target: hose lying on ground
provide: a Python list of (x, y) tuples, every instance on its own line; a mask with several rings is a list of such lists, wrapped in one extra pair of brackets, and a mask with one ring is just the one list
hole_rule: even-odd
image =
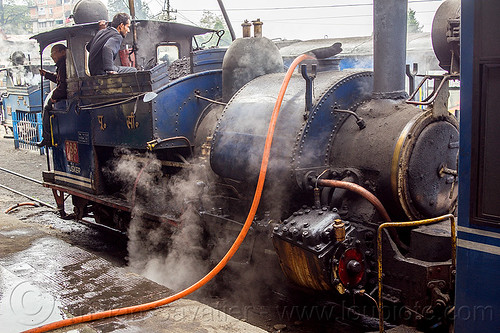
[(6, 209), (4, 213), (7, 214), (14, 210), (15, 209), (22, 206), (27, 206), (38, 207), (39, 205), (35, 203), (29, 202), (24, 202), (22, 203), (18, 203), (12, 206), (7, 209)]

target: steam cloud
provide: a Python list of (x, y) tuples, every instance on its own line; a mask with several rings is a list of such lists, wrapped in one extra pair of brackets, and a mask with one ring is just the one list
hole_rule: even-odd
[[(199, 280), (221, 259), (235, 239), (239, 227), (235, 225), (224, 226), (206, 231), (197, 211), (201, 204), (199, 198), (203, 198), (203, 204), (206, 208), (215, 206), (207, 197), (211, 196), (209, 184), (215, 184), (211, 170), (202, 163), (192, 163), (193, 167), (187, 168), (169, 178), (162, 176), (162, 163), (151, 154), (144, 157), (134, 156), (131, 152), (124, 150), (118, 153), (122, 156), (114, 160), (105, 174), (111, 179), (117, 179), (123, 186), (123, 194), (134, 204), (132, 220), (129, 227), (128, 258), (129, 266), (133, 271), (174, 290), (180, 290)], [(246, 266), (243, 274), (239, 269), (225, 269), (223, 274), (219, 275), (209, 290), (215, 292), (235, 303), (262, 301), (262, 292), (270, 290), (261, 287), (257, 292), (253, 286), (256, 280), (265, 281), (268, 286), (275, 284), (276, 280), (283, 278), (279, 270), (277, 257), (275, 262), (257, 263), (258, 267)], [(260, 243), (246, 240), (232, 261), (246, 262), (252, 248), (263, 249), (262, 242), (269, 242), (265, 235), (261, 235)], [(142, 217), (143, 213), (173, 216), (181, 222), (179, 228), (172, 227), (167, 223), (152, 222)], [(207, 232), (212, 233), (212, 237), (208, 237)]]
[[(134, 203), (132, 220), (128, 230), (129, 236), (128, 250), (129, 254), (129, 266), (135, 271), (152, 280), (176, 290), (186, 287), (201, 278), (208, 270), (208, 262), (204, 256), (205, 252), (203, 229), (196, 211), (196, 198), (200, 197), (204, 189), (202, 180), (207, 179), (208, 175), (204, 167), (196, 167), (190, 168), (168, 178), (162, 177), (161, 162), (151, 154), (144, 158), (135, 158), (126, 150), (124, 155), (114, 162), (108, 173), (112, 172), (113, 177), (118, 176), (121, 183), (125, 184), (124, 190), (128, 198)], [(143, 213), (155, 214), (165, 216), (172, 216), (181, 221), (179, 227), (173, 227), (164, 222), (152, 222), (143, 218)]]
[(19, 51), (23, 52), (26, 58), (25, 64), (28, 65), (29, 63), (34, 64), (40, 64), (40, 58), (36, 41), (30, 40), (28, 35), (24, 35), (22, 36), (16, 36), (16, 39), (12, 36), (7, 40), (0, 38), (0, 66), (6, 67), (11, 65), (10, 57), (15, 51)]
[(32, 66), (17, 66), (9, 68), (8, 73), (10, 76), (15, 87), (16, 86), (29, 86), (36, 85), (40, 83), (40, 75), (33, 72)]

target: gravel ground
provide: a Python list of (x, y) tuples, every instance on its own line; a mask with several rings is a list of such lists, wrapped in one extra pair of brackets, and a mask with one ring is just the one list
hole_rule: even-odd
[[(0, 137), (0, 150), (2, 158), (0, 160), (0, 167), (19, 173), (42, 182), (42, 171), (47, 169), (46, 155), (40, 155), (39, 151), (23, 149), (14, 149), (14, 140), (10, 138), (4, 138), (4, 128), (1, 126)], [(18, 177), (0, 170), (0, 184), (10, 187), (27, 194), (37, 199), (52, 205), (55, 205), (51, 190), (35, 183)], [(1, 197), (0, 204), (0, 208), (4, 210), (9, 207), (19, 202), (30, 201), (30, 200), (17, 195), (13, 195), (3, 188), (0, 193)]]
[[(59, 218), (52, 208), (41, 205), (37, 207), (24, 206), (13, 209), (10, 214), (23, 221), (38, 224), (44, 227), (47, 232), (55, 234), (69, 243), (81, 247), (106, 259), (120, 266), (126, 265), (126, 240), (88, 226)], [(42, 171), (47, 170), (47, 155), (40, 155), (39, 150), (15, 149), (13, 138), (4, 138), (4, 130), (1, 126), (0, 135), (0, 167), (32, 178), (42, 182)], [(56, 204), (51, 190), (42, 186), (41, 184), (30, 181), (0, 170), (0, 184), (9, 187), (55, 207)], [(36, 202), (0, 187), (0, 210), (4, 211), (9, 208), (19, 203), (28, 202)], [(65, 209), (68, 214), (74, 210), (70, 199), (65, 202)], [(113, 236), (113, 242), (108, 241)]]

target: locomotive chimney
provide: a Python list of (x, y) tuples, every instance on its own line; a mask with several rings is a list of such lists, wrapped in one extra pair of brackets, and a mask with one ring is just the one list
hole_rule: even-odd
[(373, 94), (375, 98), (402, 98), (406, 97), (405, 86), (406, 43), (407, 21), (407, 0), (374, 0), (374, 61), (374, 79)]

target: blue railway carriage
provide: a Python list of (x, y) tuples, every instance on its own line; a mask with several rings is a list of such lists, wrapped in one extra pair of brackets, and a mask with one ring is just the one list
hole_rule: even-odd
[[(66, 43), (68, 48), (66, 62), (67, 69), (68, 99), (57, 103), (50, 115), (51, 138), (53, 153), (53, 169), (44, 174), (45, 184), (53, 189), (60, 211), (64, 216), (63, 199), (58, 193), (72, 193), (76, 213), (81, 218), (87, 202), (101, 203), (118, 209), (123, 212), (130, 212), (130, 207), (124, 202), (102, 200), (102, 194), (108, 194), (112, 185), (103, 181), (102, 170), (116, 146), (145, 151), (148, 142), (159, 142), (169, 137), (169, 141), (157, 146), (175, 149), (176, 154), (189, 155), (192, 148), (195, 125), (209, 102), (195, 97), (195, 91), (210, 100), (219, 98), (221, 91), (221, 65), (223, 53), (217, 54), (221, 61), (205, 59), (202, 52), (196, 53), (195, 59), (201, 59), (200, 63), (206, 70), (195, 74), (198, 63), (191, 64), (195, 36), (213, 32), (212, 30), (169, 22), (138, 20), (135, 24), (136, 36), (135, 51), (132, 55), (128, 50), (122, 50), (116, 60), (118, 65), (133, 61), (139, 70), (135, 73), (94, 76), (90, 76), (88, 68), (88, 51), (84, 48), (98, 30), (98, 23), (86, 23), (57, 29), (32, 36), (39, 42), (40, 52), (53, 43)], [(124, 48), (134, 46), (133, 33), (129, 33), (122, 44)], [(152, 101), (145, 101), (144, 97), (149, 92), (157, 97)], [(181, 162), (178, 156), (173, 156), (176, 162)]]
[[(14, 139), (14, 146), (16, 149), (21, 148), (35, 150), (39, 150), (42, 155), (45, 151), (45, 148), (40, 148), (36, 147), (36, 143), (41, 140), (42, 126), (42, 103), (41, 90), (39, 85), (31, 85), (27, 86), (11, 86), (7, 87), (7, 91), (3, 98), (2, 102), (7, 116), (10, 116), (10, 121)], [(49, 82), (45, 82), (45, 92), (49, 87)], [(44, 93), (45, 99), (48, 95)], [(9, 121), (9, 117), (6, 117), (7, 121)]]
[[(7, 134), (13, 135), (15, 148), (24, 148), (38, 150), (43, 154), (45, 149), (36, 147), (35, 143), (40, 141), (42, 130), (41, 118), (42, 102), (40, 86), (35, 79), (33, 83), (33, 78), (38, 72), (38, 66), (32, 65), (19, 65), (2, 69), (1, 74), (5, 76), (5, 86), (1, 87), (2, 109), (1, 123), (5, 128)], [(47, 96), (49, 81), (45, 81), (45, 93), (43, 99)], [(49, 70), (53, 70), (54, 66), (49, 66)]]
[[(8, 126), (13, 132), (16, 130), (13, 125), (13, 118), (16, 118), (15, 115), (17, 114), (17, 119), (20, 119), (21, 115), (41, 113), (41, 107), (40, 88), (35, 85), (29, 85), (17, 86), (11, 85), (6, 88), (6, 92), (2, 95), (2, 101), (4, 116), (4, 126)], [(37, 137), (35, 136), (33, 141), (37, 141)], [(17, 143), (15, 148), (19, 148)]]
[(455, 318), (455, 332), (498, 332), (500, 328), (500, 296), (497, 284), (500, 279), (500, 209), (499, 200), (500, 176), (498, 172), (500, 165), (500, 114), (497, 109), (500, 104), (500, 26), (493, 23), (500, 12), (500, 2), (486, 0), (467, 1), (463, 0), (462, 4), (461, 51), (462, 66), (461, 71), (460, 167), (460, 175), (456, 291)]

